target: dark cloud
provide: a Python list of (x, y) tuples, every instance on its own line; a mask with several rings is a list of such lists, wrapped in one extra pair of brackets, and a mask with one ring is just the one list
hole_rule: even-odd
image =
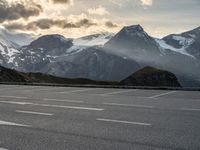
[[(43, 29), (43, 30), (52, 28), (53, 27), (57, 27), (62, 29), (71, 28), (78, 28), (85, 27), (87, 28), (93, 26), (98, 26), (99, 24), (95, 22), (91, 19), (85, 18), (86, 19), (82, 19), (75, 22), (71, 22), (65, 19), (56, 20), (46, 19), (40, 19), (29, 23), (25, 25), (23, 25), (19, 23), (12, 23), (4, 24), (5, 27), (10, 30), (15, 30), (32, 31), (37, 31), (39, 29)], [(109, 28), (113, 28), (118, 26), (110, 21), (106, 21), (108, 22), (105, 22), (105, 26)]]
[(1, 23), (5, 21), (11, 21), (16, 20), (21, 18), (26, 19), (27, 19), (32, 16), (37, 16), (43, 11), (42, 7), (38, 4), (36, 4), (33, 2), (29, 2), (29, 4), (28, 5), (24, 3), (20, 2), (8, 4), (9, 3), (4, 0), (0, 0), (0, 23)]
[(39, 19), (39, 20), (31, 22), (25, 25), (24, 25), (17, 23), (11, 23), (3, 25), (8, 29), (13, 30), (31, 30), (35, 31), (39, 29), (50, 29), (52, 27), (58, 27), (63, 29), (68, 28), (76, 28), (85, 27), (96, 26), (97, 24), (91, 20), (89, 19), (82, 19), (74, 23), (68, 21), (64, 19), (59, 20), (43, 19)]
[(50, 0), (54, 3), (63, 3), (61, 4), (67, 3), (68, 4), (72, 2), (72, 0)]
[(105, 23), (105, 27), (106, 26), (110, 28), (114, 28), (119, 26), (118, 25), (113, 23), (114, 22), (108, 21)]

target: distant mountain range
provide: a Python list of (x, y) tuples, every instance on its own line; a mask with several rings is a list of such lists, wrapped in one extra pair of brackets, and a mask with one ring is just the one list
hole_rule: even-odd
[[(124, 79), (145, 66), (151, 66), (174, 73), (178, 78), (182, 86), (200, 86), (200, 28), (195, 29), (181, 34), (175, 34), (167, 36), (161, 39), (154, 38), (148, 35), (140, 25), (126, 26), (118, 33), (116, 35), (109, 33), (96, 34), (76, 39), (66, 38), (61, 35), (46, 35), (35, 39), (35, 36), (24, 34), (12, 34), (8, 31), (0, 27), (0, 64), (3, 66), (16, 69), (20, 71), (29, 72), (39, 72), (63, 77), (74, 78), (86, 78), (94, 80), (119, 81)], [(19, 38), (11, 38), (12, 36), (5, 36), (5, 32)]]

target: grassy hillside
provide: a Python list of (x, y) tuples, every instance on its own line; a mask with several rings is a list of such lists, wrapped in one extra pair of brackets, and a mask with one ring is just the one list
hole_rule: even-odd
[(147, 66), (147, 67), (144, 68), (134, 73), (130, 76), (120, 82), (120, 84), (124, 85), (139, 86), (154, 86), (152, 87), (161, 86), (175, 87), (179, 87), (181, 86), (176, 77), (173, 73), (163, 70), (162, 70)]
[(15, 70), (5, 68), (0, 66), (0, 82), (19, 82), (36, 83), (47, 83), (64, 84), (91, 84), (106, 85), (117, 84), (113, 82), (95, 81), (87, 79), (71, 79), (58, 77), (50, 75), (48, 75), (40, 73), (27, 73), (19, 72)]

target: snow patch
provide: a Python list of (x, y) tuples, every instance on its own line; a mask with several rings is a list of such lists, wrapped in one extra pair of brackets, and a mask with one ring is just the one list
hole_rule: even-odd
[(195, 38), (196, 38), (196, 35), (192, 34), (189, 34), (190, 37)]
[(106, 34), (92, 35), (87, 37), (89, 38), (84, 37), (80, 38), (74, 40), (73, 43), (75, 46), (87, 46), (85, 47), (94, 46), (102, 46), (111, 39), (112, 35), (111, 33), (106, 33), (108, 34), (104, 33)]
[[(154, 40), (159, 44), (161, 48), (168, 50), (174, 51), (182, 54), (185, 55), (189, 56), (194, 58), (195, 57), (191, 55), (184, 49), (187, 47), (182, 46), (184, 47), (177, 49), (179, 48), (174, 48), (174, 47), (168, 44), (163, 40), (159, 39)], [(177, 39), (181, 40), (179, 39), (183, 40), (183, 38), (175, 38)]]
[(183, 46), (183, 47), (187, 47), (191, 45), (194, 41), (194, 39), (182, 37), (183, 36), (173, 36), (172, 38), (177, 41), (179, 41), (179, 44)]

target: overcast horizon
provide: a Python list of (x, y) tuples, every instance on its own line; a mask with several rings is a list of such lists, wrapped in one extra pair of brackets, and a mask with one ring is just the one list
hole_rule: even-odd
[(183, 0), (179, 1), (165, 0), (103, 0), (99, 1), (89, 0), (34, 0), (30, 1), (26, 0), (0, 0), (0, 24), (9, 30), (28, 33), (43, 34), (61, 34), (67, 37), (78, 37), (103, 32), (109, 32), (116, 33), (124, 26), (139, 24), (153, 37), (161, 37), (173, 33), (180, 33), (200, 26), (200, 20), (198, 19), (200, 11), (200, 1), (196, 0)]

